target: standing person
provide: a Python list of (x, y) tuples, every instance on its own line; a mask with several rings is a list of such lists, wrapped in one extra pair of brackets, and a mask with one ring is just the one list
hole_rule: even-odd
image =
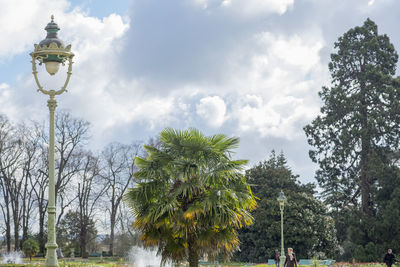
[(285, 264), (284, 262), (284, 267), (297, 267), (297, 261), (295, 255), (295, 253), (294, 253), (292, 248), (288, 248), (288, 254), (286, 255)]
[(391, 267), (396, 261), (397, 263), (397, 261), (394, 254), (393, 254), (391, 249), (388, 249), (388, 251), (384, 258), (384, 260), (383, 260), (385, 264), (389, 267)]
[(279, 251), (277, 250), (275, 250), (275, 254), (274, 258), (276, 267), (279, 267), (280, 261), (280, 256), (281, 256)]

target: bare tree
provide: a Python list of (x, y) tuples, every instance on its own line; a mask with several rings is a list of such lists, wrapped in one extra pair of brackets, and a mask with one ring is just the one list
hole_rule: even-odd
[[(55, 186), (55, 190), (57, 209), (57, 214), (56, 227), (57, 227), (68, 206), (77, 198), (77, 194), (73, 190), (73, 179), (80, 171), (82, 167), (80, 163), (83, 156), (82, 150), (89, 138), (88, 132), (89, 130), (89, 122), (73, 117), (67, 112), (61, 110), (56, 113), (55, 122), (55, 166), (56, 170), (55, 174), (56, 178)], [(48, 203), (46, 198), (48, 189), (48, 133), (43, 127), (41, 133), (43, 144), (38, 148), (41, 156), (40, 167), (38, 168), (36, 185), (34, 191), (36, 198), (39, 216), (39, 235), (40, 251), (43, 252), (45, 245), (45, 221)]]
[(36, 147), (39, 143), (37, 135), (25, 124), (15, 126), (8, 122), (9, 121), (3, 116), (1, 117), (0, 144), (0, 173), (1, 179), (0, 181), (1, 193), (5, 202), (0, 204), (5, 223), (7, 246), (8, 251), (11, 245), (11, 225), (13, 229), (14, 245), (15, 250), (21, 249), (22, 243), (20, 240), (20, 231), (22, 226), (22, 241), (26, 239), (34, 201), (32, 194), (32, 189), (30, 181), (36, 167), (37, 158)]
[(22, 236), (20, 246), (21, 250), (23, 242), (28, 239), (28, 230), (30, 226), (31, 219), (31, 215), (34, 209), (34, 202), (37, 200), (34, 193), (36, 187), (40, 186), (40, 175), (39, 169), (41, 161), (40, 160), (42, 143), (41, 126), (37, 123), (33, 122), (32, 126), (21, 125), (19, 128), (20, 139), (22, 142), (23, 156), (21, 159), (21, 174), (22, 188), (20, 192), (21, 203), (20, 212), (21, 217)]
[[(14, 248), (16, 251), (19, 247), (19, 238), (20, 222), (21, 218), (20, 213), (20, 194), (23, 184), (21, 165), (23, 154), (22, 143), (23, 143), (16, 127), (10, 124), (7, 119), (3, 119), (4, 130), (2, 136), (2, 142), (0, 154), (0, 162), (1, 180), (3, 195), (5, 199), (3, 215), (5, 213), (6, 220), (8, 225), (7, 228), (6, 238), (10, 238), (8, 230), (11, 230), (11, 218), (14, 234)], [(9, 240), (6, 246), (9, 247)]]
[(131, 145), (126, 145), (118, 143), (111, 143), (103, 150), (102, 155), (103, 168), (102, 175), (103, 178), (107, 187), (106, 196), (107, 209), (110, 222), (110, 238), (109, 251), (112, 256), (114, 252), (114, 246), (115, 230), (119, 208), (122, 198), (132, 181), (132, 176), (136, 169), (133, 160), (134, 156), (137, 156), (142, 150), (142, 145), (138, 143), (135, 143)]
[(9, 151), (11, 148), (10, 139), (12, 135), (13, 127), (5, 116), (0, 115), (0, 179), (1, 195), (4, 201), (0, 202), (0, 206), (2, 213), (4, 223), (7, 251), (10, 252), (11, 248), (11, 217), (10, 196), (7, 185), (7, 178), (9, 178), (5, 175), (9, 164), (9, 158), (8, 160)]
[(42, 141), (37, 149), (39, 155), (39, 159), (35, 179), (31, 181), (31, 185), (33, 190), (33, 194), (36, 201), (36, 206), (38, 210), (37, 214), (39, 218), (39, 229), (38, 238), (40, 250), (41, 254), (45, 252), (45, 245), (46, 241), (44, 228), (48, 203), (47, 197), (48, 187), (48, 148), (45, 137), (46, 135), (44, 132), (44, 126), (36, 124), (37, 129), (36, 130), (41, 137)]
[(89, 124), (87, 121), (73, 117), (68, 113), (64, 111), (61, 111), (56, 114), (55, 126), (56, 136), (56, 141), (55, 150), (57, 154), (56, 167), (56, 172), (57, 180), (55, 184), (55, 188), (56, 198), (59, 202), (59, 211), (56, 226), (58, 224), (66, 209), (74, 200), (77, 196), (70, 195), (69, 186), (73, 178), (80, 170), (81, 166), (80, 162), (82, 158), (82, 148), (86, 143), (89, 138), (88, 131), (89, 133)]
[(100, 180), (100, 173), (99, 158), (94, 156), (90, 152), (86, 152), (84, 157), (81, 162), (82, 166), (78, 179), (77, 190), (78, 209), (79, 215), (80, 229), (79, 238), (81, 250), (81, 254), (83, 258), (88, 258), (87, 246), (89, 242), (89, 237), (94, 235), (88, 232), (90, 228), (90, 221), (94, 216), (97, 209), (97, 205), (100, 198), (104, 193), (106, 188), (104, 184), (100, 183), (99, 178)]

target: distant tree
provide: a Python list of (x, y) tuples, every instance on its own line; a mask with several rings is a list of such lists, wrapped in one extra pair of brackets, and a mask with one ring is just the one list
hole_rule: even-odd
[(109, 252), (111, 256), (114, 254), (114, 241), (116, 224), (119, 214), (118, 214), (121, 204), (123, 196), (126, 192), (129, 186), (132, 186), (132, 176), (137, 169), (132, 158), (139, 155), (142, 150), (140, 143), (135, 143), (130, 145), (126, 145), (118, 143), (111, 143), (103, 149), (101, 156), (103, 168), (102, 167), (101, 176), (105, 184), (105, 206), (109, 216), (110, 237)]
[(56, 170), (55, 175), (56, 177), (55, 190), (57, 205), (59, 208), (56, 224), (58, 224), (63, 216), (66, 210), (76, 198), (77, 194), (73, 194), (74, 190), (71, 182), (82, 169), (81, 162), (85, 156), (83, 149), (89, 138), (89, 122), (82, 119), (73, 117), (71, 114), (65, 111), (57, 111), (55, 119), (55, 136)]
[[(37, 170), (37, 174), (34, 181), (32, 183), (33, 194), (37, 208), (38, 224), (39, 227), (38, 238), (40, 253), (45, 253), (45, 244), (47, 239), (45, 225), (46, 214), (48, 203), (46, 196), (47, 196), (48, 186), (48, 150), (46, 145), (43, 141), (37, 149), (39, 156), (39, 161)], [(43, 125), (40, 132), (42, 139), (45, 134), (43, 132)]]
[(75, 211), (69, 210), (61, 220), (57, 228), (57, 243), (61, 246), (67, 246), (68, 243), (72, 247), (78, 247), (82, 254), (81, 239), (81, 233), (82, 225), (87, 225), (86, 235), (88, 235), (87, 240), (94, 242), (97, 235), (97, 230), (93, 218), (81, 218), (79, 211)]
[(125, 197), (126, 202), (132, 209), (136, 218), (134, 226), (140, 233), (145, 246), (150, 247), (157, 247), (162, 257), (163, 262), (170, 260), (176, 263), (187, 259), (190, 267), (197, 267), (200, 256), (206, 253), (210, 256), (214, 256), (221, 252), (227, 256), (236, 249), (239, 243), (236, 230), (242, 226), (251, 224), (253, 220), (249, 212), (255, 207), (256, 203), (249, 186), (241, 172), (246, 160), (232, 160), (231, 155), (239, 142), (239, 138), (230, 138), (221, 134), (210, 136), (205, 136), (196, 129), (181, 131), (168, 128), (160, 133), (160, 147), (144, 146), (149, 156), (145, 158), (136, 157), (135, 162), (140, 170), (133, 175), (137, 186), (129, 190)]
[(19, 128), (20, 139), (22, 143), (22, 148), (23, 156), (21, 160), (20, 170), (21, 180), (21, 186), (19, 194), (21, 199), (20, 218), (21, 216), (20, 223), (22, 230), (20, 248), (21, 250), (24, 242), (29, 236), (29, 230), (32, 222), (31, 217), (34, 212), (37, 199), (35, 197), (34, 191), (39, 185), (39, 181), (38, 177), (42, 174), (39, 173), (40, 163), (41, 165), (40, 158), (42, 143), (40, 124), (32, 122), (32, 124), (22, 124)]
[(92, 229), (91, 224), (98, 208), (100, 198), (102, 197), (106, 190), (106, 186), (101, 183), (100, 174), (100, 167), (99, 158), (93, 155), (89, 152), (85, 152), (81, 164), (82, 165), (81, 170), (76, 180), (77, 184), (76, 192), (77, 198), (77, 215), (79, 216), (77, 224), (79, 227), (79, 239), (81, 254), (82, 258), (88, 258), (88, 252), (87, 250), (89, 242), (97, 237), (90, 232)]
[(140, 237), (140, 232), (136, 231), (132, 223), (135, 219), (134, 215), (130, 211), (123, 201), (119, 207), (119, 210), (117, 219), (115, 235), (114, 255), (121, 257), (127, 257), (130, 251), (132, 246), (143, 247), (143, 243)]
[[(74, 117), (69, 113), (63, 110), (56, 112), (55, 123), (55, 189), (57, 212), (56, 225), (58, 226), (67, 209), (77, 197), (74, 191), (73, 182), (82, 167), (81, 162), (84, 156), (83, 150), (85, 145), (89, 138), (89, 124), (87, 121)], [(46, 199), (48, 188), (48, 130), (43, 126), (41, 130), (42, 146), (39, 148), (41, 157), (40, 167), (38, 167), (37, 184), (34, 190), (39, 212), (39, 239), (41, 251), (44, 252), (45, 242), (45, 219), (47, 211), (47, 201)]]
[[(2, 207), (4, 206), (4, 210), (6, 222), (8, 224), (7, 231), (13, 229), (14, 250), (19, 250), (20, 248), (19, 240), (20, 226), (21, 214), (20, 216), (21, 200), (20, 193), (23, 188), (24, 180), (20, 172), (23, 159), (23, 144), (21, 140), (21, 136), (18, 131), (18, 127), (12, 124), (6, 119), (3, 122), (4, 132), (0, 134), (4, 134), (3, 138), (1, 138), (3, 142), (0, 146), (0, 172), (1, 178), (0, 180), (4, 196), (7, 202)], [(7, 237), (11, 239), (11, 236)]]
[(115, 239), (115, 256), (124, 257), (128, 257), (131, 250), (133, 246), (137, 246), (136, 247), (141, 245), (140, 237), (139, 233), (134, 233), (136, 234), (132, 235), (128, 232), (123, 233), (123, 232), (116, 234)]
[(328, 214), (328, 209), (324, 204), (313, 196), (315, 187), (312, 183), (302, 184), (298, 181), (298, 175), (294, 175), (291, 169), (288, 167), (287, 162), (283, 154), (277, 155), (273, 151), (267, 161), (262, 162), (245, 172), (248, 181), (252, 186), (252, 190), (255, 196), (259, 199), (257, 208), (252, 213), (255, 220), (254, 224), (250, 226), (239, 230), (240, 250), (235, 255), (235, 259), (242, 262), (266, 262), (267, 258), (272, 258), (276, 249), (280, 250), (281, 231), (280, 230), (280, 211), (277, 199), (281, 190), (285, 193), (287, 200), (284, 209), (284, 235), (285, 247), (293, 247), (298, 258), (311, 258), (323, 254), (329, 257), (335, 257), (338, 251), (338, 246), (333, 219)]
[(2, 214), (5, 230), (5, 236), (8, 253), (11, 249), (11, 226), (12, 222), (11, 199), (8, 183), (9, 177), (7, 174), (10, 167), (14, 161), (11, 153), (10, 152), (16, 141), (11, 141), (11, 139), (14, 134), (13, 132), (14, 130), (12, 125), (6, 116), (0, 114), (0, 190), (1, 188), (0, 194), (4, 201), (0, 201), (0, 206)]
[[(32, 126), (24, 123), (16, 125), (12, 124), (6, 117), (0, 116), (0, 187), (1, 191), (0, 196), (4, 197), (4, 203), (0, 202), (0, 206), (4, 219), (6, 231), (7, 249), (10, 249), (11, 233), (11, 227), (13, 231), (14, 247), (15, 251), (22, 249), (22, 243), (27, 238), (29, 225), (34, 207), (34, 202), (32, 181), (35, 181), (35, 173), (37, 168), (38, 156), (36, 149), (40, 144), (40, 139)], [(22, 231), (22, 239), (21, 236), (21, 229)]]
[(23, 242), (22, 248), (24, 255), (30, 258), (30, 261), (32, 261), (32, 256), (36, 255), (39, 251), (39, 244), (35, 239), (29, 238)]

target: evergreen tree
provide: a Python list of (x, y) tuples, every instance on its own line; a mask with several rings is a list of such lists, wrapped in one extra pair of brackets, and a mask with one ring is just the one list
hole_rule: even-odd
[(275, 249), (280, 250), (281, 231), (280, 230), (280, 211), (277, 199), (280, 191), (283, 190), (288, 199), (284, 209), (284, 234), (285, 248), (289, 247), (293, 247), (298, 258), (310, 258), (319, 255), (324, 255), (328, 257), (334, 257), (338, 249), (335, 230), (333, 220), (327, 215), (328, 211), (324, 204), (313, 196), (315, 187), (312, 183), (302, 184), (298, 181), (298, 176), (293, 174), (287, 163), (283, 154), (277, 155), (273, 151), (270, 157), (267, 161), (262, 162), (250, 169), (246, 171), (246, 176), (250, 184), (252, 184), (252, 191), (259, 200), (257, 208), (252, 213), (255, 220), (253, 226), (239, 230), (240, 247), (240, 251), (235, 254), (236, 260), (243, 262), (266, 262), (268, 258), (273, 258)]
[(313, 161), (319, 163), (320, 168), (317, 174), (317, 179), (327, 203), (336, 210), (351, 203), (356, 204), (361, 195), (361, 209), (364, 214), (370, 216), (374, 214), (373, 192), (377, 177), (373, 167), (378, 163), (386, 160), (385, 156), (389, 152), (398, 147), (400, 134), (400, 92), (399, 81), (394, 78), (398, 56), (387, 35), (378, 35), (377, 25), (368, 18), (362, 27), (355, 27), (344, 34), (335, 44), (337, 52), (332, 54), (329, 68), (332, 78), (332, 87), (323, 87), (319, 94), (324, 104), (321, 110), (321, 114), (309, 125), (304, 128), (310, 145), (314, 147), (310, 152), (310, 156)]
[(29, 257), (30, 261), (32, 261), (32, 256), (36, 255), (39, 251), (39, 244), (35, 239), (31, 238), (29, 238), (23, 242), (22, 249), (24, 253), (25, 256)]
[[(61, 248), (68, 246), (68, 245), (73, 247), (77, 250), (74, 251), (80, 251), (81, 257), (88, 257), (87, 247), (94, 242), (97, 236), (97, 230), (95, 225), (95, 221), (91, 218), (81, 218), (79, 211), (70, 210), (61, 220), (57, 228), (57, 239), (58, 243)], [(86, 238), (84, 242), (82, 242), (82, 238)], [(85, 236), (82, 236), (82, 232), (84, 232)], [(84, 227), (85, 231), (81, 231)]]
[(377, 25), (368, 18), (362, 26), (351, 29), (341, 36), (335, 44), (336, 52), (332, 54), (329, 67), (333, 84), (329, 87), (323, 87), (319, 94), (323, 102), (320, 115), (309, 125), (304, 128), (309, 144), (315, 148), (309, 152), (311, 159), (320, 165), (316, 175), (319, 185), (323, 190), (322, 195), (329, 206), (338, 231), (338, 237), (343, 249), (342, 259), (355, 258), (360, 261), (379, 260), (381, 255), (378, 251), (383, 251), (390, 241), (400, 237), (394, 231), (388, 234), (389, 225), (397, 227), (397, 223), (391, 225), (398, 218), (397, 212), (390, 209), (398, 206), (390, 200), (395, 199), (397, 185), (393, 183), (397, 168), (394, 164), (400, 138), (400, 79), (394, 77), (398, 55), (387, 36), (378, 34)]

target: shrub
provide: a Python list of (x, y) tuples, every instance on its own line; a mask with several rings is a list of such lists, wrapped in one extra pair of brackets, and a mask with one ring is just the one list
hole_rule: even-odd
[(30, 258), (30, 261), (32, 261), (32, 256), (39, 252), (39, 243), (34, 239), (30, 238), (25, 241), (24, 241), (22, 249), (25, 255), (26, 256)]

